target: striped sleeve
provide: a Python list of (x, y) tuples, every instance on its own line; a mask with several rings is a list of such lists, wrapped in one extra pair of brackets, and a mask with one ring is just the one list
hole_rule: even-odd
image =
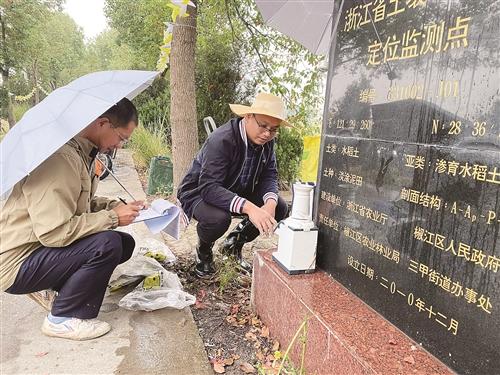
[(267, 192), (263, 197), (263, 202), (265, 203), (268, 201), (266, 200), (272, 199), (278, 202), (278, 195), (276, 193), (272, 192)]
[(246, 201), (246, 199), (241, 197), (237, 195), (235, 195), (230, 204), (230, 210), (231, 212), (240, 214), (244, 204)]

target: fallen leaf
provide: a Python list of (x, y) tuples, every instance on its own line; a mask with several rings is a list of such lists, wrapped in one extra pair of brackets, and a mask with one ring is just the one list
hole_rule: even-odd
[(221, 362), (216, 362), (213, 367), (215, 372), (219, 374), (225, 373), (225, 369), (224, 364), (220, 363)]
[(236, 305), (232, 305), (231, 308), (230, 313), (233, 314), (237, 314), (239, 312), (240, 306), (239, 304), (234, 304)]
[(274, 341), (272, 348), (272, 352), (273, 350), (274, 352), (278, 350), (279, 350), (280, 345), (279, 341)]
[(261, 332), (260, 336), (263, 337), (268, 338), (269, 336), (269, 328), (267, 326), (263, 326)]
[(415, 364), (415, 360), (414, 360), (413, 356), (409, 355), (411, 356), (407, 356), (403, 358), (404, 362), (406, 362), (412, 365)]
[(233, 365), (234, 363), (234, 358), (230, 357), (225, 359), (224, 360), (224, 365), (229, 366)]
[(270, 355), (267, 355), (266, 360), (270, 362), (271, 362), (275, 360), (275, 358), (272, 354), (268, 354)]
[(262, 364), (262, 369), (265, 370), (265, 374), (268, 375), (273, 375), (278, 373), (279, 367), (280, 366), (276, 367), (272, 365), (274, 364), (267, 363), (263, 365)]
[(208, 306), (205, 303), (201, 302), (197, 299), (195, 302), (195, 309), (204, 309)]
[(256, 317), (252, 317), (251, 322), (253, 326), (260, 326), (261, 322), (260, 319), (259, 319)]
[(256, 352), (256, 356), (257, 360), (260, 360), (258, 361), (263, 362), (265, 359), (265, 357), (263, 353), (262, 354), (262, 350), (261, 352), (260, 350)]
[(246, 333), (245, 336), (246, 339), (252, 341), (256, 341), (257, 339), (256, 335), (250, 331)]
[(36, 354), (35, 357), (42, 357), (48, 354), (48, 352), (40, 352)]
[(248, 322), (248, 319), (247, 318), (244, 318), (240, 319), (237, 321), (238, 325), (243, 326)]
[(199, 300), (201, 302), (205, 298), (207, 294), (205, 290), (204, 289), (200, 289), (197, 294), (197, 300)]
[(243, 362), (245, 363), (240, 364), (240, 370), (244, 372), (245, 373), (255, 373), (255, 369), (252, 365), (247, 362)]

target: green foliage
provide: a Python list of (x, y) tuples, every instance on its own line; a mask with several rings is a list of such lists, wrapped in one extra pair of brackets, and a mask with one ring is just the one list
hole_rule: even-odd
[(25, 113), (31, 106), (29, 103), (17, 103), (13, 105), (13, 107), (14, 117), (17, 123), (20, 120)]
[(198, 5), (199, 9), (197, 25), (197, 48), (196, 52), (197, 58), (196, 62), (197, 112), (200, 143), (203, 143), (207, 136), (202, 123), (203, 118), (210, 116), (214, 118), (215, 123), (219, 126), (235, 115), (231, 112), (228, 104), (244, 101), (248, 96), (253, 96), (256, 82), (243, 80), (245, 73), (244, 53), (232, 43), (232, 32), (225, 14), (225, 0), (213, 0), (209, 1), (200, 1)]
[(137, 166), (142, 169), (148, 169), (151, 159), (156, 156), (162, 156), (169, 155), (170, 151), (166, 143), (164, 130), (159, 126), (152, 126), (153, 131), (143, 126), (138, 126), (132, 134), (130, 143), (128, 147), (133, 150), (133, 156)]
[(298, 175), (300, 166), (301, 157), (303, 149), (303, 144), (302, 137), (299, 131), (293, 128), (282, 128), (276, 140), (276, 148), (275, 148), (277, 160), (279, 181), (282, 185), (287, 186), (293, 183), (296, 179)]
[(49, 85), (52, 90), (66, 84), (74, 79), (78, 76), (75, 68), (84, 56), (84, 48), (83, 33), (71, 17), (64, 13), (60, 12), (49, 12), (43, 21), (37, 24), (33, 29), (26, 42), (30, 49), (30, 53), (25, 56), (24, 69), (31, 78), (33, 88), (37, 83), (41, 83), (47, 89)]
[(115, 29), (108, 29), (100, 34), (86, 45), (86, 50), (84, 56), (78, 65), (78, 76), (95, 71), (110, 70), (120, 70), (133, 69), (135, 65), (134, 58), (134, 51), (129, 45), (121, 41), (119, 34)]
[(24, 73), (27, 72), (28, 58), (31, 54), (40, 49), (40, 46), (34, 46), (31, 42), (33, 35), (38, 28), (40, 24), (44, 23), (53, 11), (61, 11), (62, 0), (12, 0), (10, 1), (2, 1), (0, 7), (0, 69), (3, 81), (2, 85), (4, 91), (1, 102), (2, 106), (1, 113), (10, 119), (12, 118), (12, 113), (8, 113), (8, 101), (5, 95), (9, 92), (13, 92), (11, 87), (11, 75), (17, 75), (24, 78)]
[(137, 106), (141, 123), (148, 129), (153, 132), (154, 132), (157, 127), (162, 130), (167, 144), (171, 146), (171, 135), (169, 118), (170, 114), (170, 98), (169, 83), (167, 79), (163, 78), (159, 79), (156, 79), (148, 90), (141, 94), (136, 98), (134, 100), (135, 105)]
[(227, 0), (227, 16), (231, 23), (232, 29), (235, 30), (233, 44), (245, 54), (245, 73), (258, 80), (260, 90), (271, 92), (283, 98), (291, 115), (305, 123), (318, 122), (322, 115), (323, 95), (323, 89), (322, 84), (325, 78), (324, 57), (313, 55), (300, 45), (294, 41), (264, 24), (253, 0)]
[(233, 256), (229, 256), (223, 260), (218, 272), (219, 288), (219, 292), (222, 294), (226, 287), (230, 285), (237, 280), (239, 273), (240, 267), (236, 260)]
[(104, 9), (110, 23), (111, 27), (117, 30), (120, 36), (120, 40), (131, 46), (134, 56), (135, 68), (140, 69), (144, 69), (155, 70), (157, 61), (159, 54), (159, 47), (163, 37), (164, 23), (167, 19), (171, 11), (167, 6), (168, 1), (162, 0), (106, 0)]
[(0, 142), (7, 133), (9, 129), (9, 126), (7, 121), (3, 119), (0, 118)]
[[(114, 30), (114, 46), (112, 50), (116, 51), (118, 46), (120, 53), (115, 56), (128, 56), (127, 67), (121, 69), (144, 69), (155, 70), (159, 52), (159, 47), (163, 37), (164, 23), (169, 17), (171, 10), (165, 5), (169, 2), (162, 0), (106, 0), (105, 7), (105, 12)], [(134, 101), (138, 109), (140, 121), (144, 124), (144, 127), (154, 133), (158, 130), (163, 134), (163, 138), (167, 145), (171, 145), (170, 116), (170, 92), (168, 78), (156, 79), (150, 88), (145, 92), (137, 97)], [(126, 55), (124, 45), (127, 49)]]
[(61, 1), (25, 0), (15, 0), (13, 1), (2, 1), (0, 7), (1, 44), (0, 53), (0, 66), (1, 70), (16, 69), (22, 68), (27, 54), (29, 54), (31, 46), (28, 41), (35, 28), (49, 15), (50, 11), (60, 9)]

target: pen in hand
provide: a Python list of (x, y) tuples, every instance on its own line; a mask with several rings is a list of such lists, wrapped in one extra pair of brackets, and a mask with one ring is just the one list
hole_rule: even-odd
[(127, 205), (127, 203), (123, 198), (119, 197), (118, 198), (123, 204)]

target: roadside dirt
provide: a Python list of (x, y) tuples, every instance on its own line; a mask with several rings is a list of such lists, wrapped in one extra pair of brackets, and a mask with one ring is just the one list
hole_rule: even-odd
[[(225, 259), (219, 254), (218, 249), (225, 235), (214, 244), (214, 256), (218, 271), (212, 279), (200, 280), (194, 276), (195, 248), (197, 243), (196, 222), (192, 221), (178, 241), (164, 235), (163, 240), (177, 257), (177, 262), (168, 269), (176, 273), (179, 277), (186, 291), (197, 297), (196, 303), (191, 308), (208, 356), (215, 373), (236, 374), (262, 373), (276, 374), (281, 363), (281, 344), (272, 338), (268, 329), (253, 311), (250, 303), (251, 285), (251, 275), (243, 273), (231, 259)], [(277, 235), (266, 238), (260, 237), (251, 243), (245, 245), (243, 249), (244, 258), (251, 263), (255, 249), (271, 248), (277, 246)], [(147, 177), (144, 171), (138, 171), (145, 192), (147, 185)], [(234, 219), (229, 230), (236, 226), (241, 219)], [(148, 196), (148, 202), (154, 200), (157, 196)], [(174, 196), (164, 197), (172, 201)]]

